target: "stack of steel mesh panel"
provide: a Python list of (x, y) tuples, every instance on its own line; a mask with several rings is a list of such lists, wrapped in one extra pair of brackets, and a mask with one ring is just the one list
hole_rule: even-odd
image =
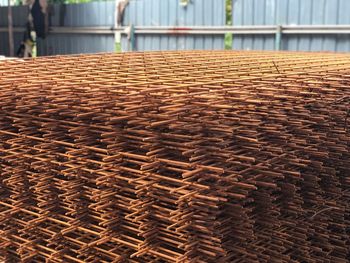
[(350, 55), (258, 52), (192, 52), (160, 52), (63, 56), (0, 62), (0, 260), (11, 262), (215, 262), (348, 262), (350, 255), (350, 105)]

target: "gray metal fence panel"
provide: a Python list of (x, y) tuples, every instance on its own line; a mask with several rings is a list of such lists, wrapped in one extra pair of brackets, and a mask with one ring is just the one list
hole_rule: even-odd
[(78, 34), (59, 34), (55, 35), (51, 35), (43, 40), (38, 38), (38, 55), (42, 56), (45, 55), (71, 54), (88, 53), (109, 52), (113, 52), (114, 48), (114, 44), (113, 37), (110, 35), (79, 34)]
[[(133, 25), (142, 27), (149, 26), (153, 28), (162, 27), (168, 27), (168, 31), (161, 33), (153, 34), (135, 33), (135, 48), (140, 51), (147, 50), (171, 50), (194, 49), (224, 49), (224, 35), (196, 34), (187, 34), (183, 31), (176, 31), (175, 28), (184, 28), (190, 30), (192, 26), (225, 26), (225, 0), (200, 0), (190, 1), (189, 5), (185, 7), (181, 6), (179, 0), (131, 0), (125, 11), (123, 26)], [(106, 52), (114, 52), (114, 35), (112, 30), (115, 22), (115, 1), (104, 1), (102, 2), (92, 2), (83, 4), (55, 5), (50, 6), (50, 27), (63, 30), (62, 32), (52, 31), (46, 39), (37, 39), (37, 55), (49, 55), (79, 53)], [(23, 15), (29, 9), (25, 6), (15, 6), (13, 10), (15, 28), (24, 27), (27, 20), (27, 13)], [(0, 27), (7, 26), (7, 7), (0, 8)], [(122, 34), (122, 50), (130, 50), (130, 45), (125, 34)], [(0, 41), (1, 54), (7, 54), (8, 44), (4, 41)], [(17, 48), (23, 35), (22, 33), (15, 33), (16, 47)], [(88, 29), (90, 31), (78, 32), (71, 32), (70, 29)], [(94, 28), (104, 28), (104, 33), (94, 33)], [(4, 32), (0, 34), (2, 40), (6, 39), (8, 33)]]
[[(192, 1), (185, 7), (180, 5), (180, 0), (131, 0), (125, 11), (124, 21), (123, 25), (128, 26), (132, 24), (134, 26), (147, 26), (158, 27), (156, 26), (179, 27), (204, 26), (225, 26), (225, 0), (198, 0)], [(180, 34), (174, 30), (170, 30), (165, 34), (136, 34), (135, 41), (135, 47), (137, 51), (152, 50), (173, 50), (196, 49), (224, 49), (224, 37), (219, 35), (192, 35)], [(129, 47), (125, 36), (122, 38), (122, 50), (128, 50)]]
[[(29, 13), (28, 6), (12, 6), (13, 19), (13, 23), (14, 27), (24, 27), (26, 23), (28, 16)], [(0, 55), (3, 55), (8, 56), (9, 54), (9, 45), (8, 32), (0, 32)], [(0, 28), (7, 28), (8, 26), (8, 15), (7, 17), (8, 8), (4, 6), (0, 6)], [(19, 48), (20, 44), (23, 39), (23, 35), (24, 31), (23, 32), (19, 32), (15, 31), (14, 34), (14, 43), (15, 53), (18, 48)]]
[[(13, 26), (15, 27), (19, 26), (23, 26), (26, 24), (29, 12), (28, 7), (29, 6), (12, 6), (13, 22)], [(7, 17), (8, 12), (8, 8), (6, 7), (0, 7), (0, 27), (3, 27), (8, 26), (8, 15)]]
[[(233, 42), (232, 49), (259, 49), (272, 50), (279, 46), (285, 50), (316, 51), (320, 50), (333, 51), (350, 51), (350, 33), (350, 17), (348, 13), (350, 6), (350, 0), (233, 0)], [(214, 27), (221, 28), (222, 32), (229, 29), (222, 29), (225, 25), (225, 0), (191, 0), (188, 6), (184, 7), (180, 5), (180, 0), (131, 0), (125, 11), (123, 27), (132, 25), (136, 27), (134, 48), (139, 51), (148, 50), (218, 49), (224, 49), (224, 34), (216, 32)], [(104, 1), (81, 4), (61, 5), (51, 6), (50, 26), (59, 30), (53, 32), (44, 40), (38, 39), (38, 55), (47, 55), (114, 51), (114, 34), (113, 29), (115, 21), (115, 1)], [(15, 50), (19, 47), (23, 34), (18, 28), (24, 28), (27, 18), (29, 9), (25, 6), (14, 6), (13, 11), (15, 34)], [(0, 54), (8, 55), (7, 14), (7, 7), (0, 7)], [(322, 25), (328, 27), (332, 25), (347, 25), (341, 34), (336, 30), (332, 33), (324, 28), (313, 34), (299, 33), (297, 25)], [(262, 34), (255, 30), (258, 26), (271, 26), (275, 29), (277, 25), (282, 25), (282, 40), (280, 45), (276, 45), (277, 35), (273, 29), (266, 33)], [(122, 51), (130, 50), (130, 44), (125, 34), (122, 34)], [(239, 26), (251, 26), (253, 31), (241, 32)], [(285, 31), (287, 26), (295, 28), (289, 31)], [(70, 29), (80, 29), (84, 30), (78, 32)]]
[(115, 1), (102, 1), (100, 2), (94, 2), (78, 4), (59, 5), (59, 4), (52, 5), (50, 8), (51, 13), (50, 18), (50, 26), (82, 27), (109, 26), (113, 26), (114, 22), (114, 15)]
[[(187, 7), (182, 7), (179, 0), (131, 0), (125, 11), (123, 26), (128, 26), (132, 23), (134, 26), (171, 27), (214, 26), (221, 26), (225, 25), (225, 7), (224, 0), (201, 0), (191, 1)], [(51, 8), (50, 25), (53, 27), (69, 27), (73, 28), (82, 27), (99, 27), (110, 28), (114, 27), (115, 5), (115, 1), (108, 1), (104, 2), (93, 2), (84, 4), (60, 5), (55, 5)], [(77, 53), (110, 52), (114, 51), (114, 35), (112, 33), (104, 34), (77, 34), (59, 33), (51, 34), (44, 40), (38, 39), (38, 55), (48, 55)], [(223, 35), (188, 35), (169, 31), (169, 33), (163, 34), (135, 34), (135, 47), (137, 51), (152, 50), (171, 50), (194, 49), (223, 49), (224, 45), (224, 40)], [(130, 50), (130, 45), (125, 35), (123, 33), (122, 42), (122, 51)]]
[[(233, 26), (285, 25), (350, 25), (350, 20), (349, 12), (350, 8), (350, 0), (233, 0)], [(350, 51), (350, 34), (344, 34), (340, 35), (334, 34), (290, 34), (286, 35), (282, 35), (281, 49), (288, 50), (313, 51)], [(233, 49), (275, 49), (275, 35), (246, 34), (248, 35), (233, 35)]]
[[(8, 33), (2, 32), (0, 32), (0, 55), (9, 56), (9, 42)], [(23, 39), (23, 34), (21, 33), (16, 32), (15, 34), (14, 32), (14, 49), (15, 55), (16, 57), (16, 53)]]
[[(101, 2), (93, 2), (81, 4), (57, 5), (58, 4), (51, 6), (50, 25), (52, 27), (67, 27), (71, 28), (92, 27), (108, 27), (112, 28), (114, 24), (114, 19), (115, 1), (103, 1)], [(114, 52), (114, 37), (112, 32), (109, 34), (97, 34), (83, 33), (79, 34), (73, 33), (59, 33), (49, 34), (46, 39), (38, 39), (37, 44), (38, 55), (47, 55), (68, 54), (85, 53), (108, 52)]]

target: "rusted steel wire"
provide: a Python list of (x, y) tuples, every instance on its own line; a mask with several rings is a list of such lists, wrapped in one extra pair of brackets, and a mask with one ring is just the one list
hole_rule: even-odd
[(350, 103), (350, 55), (258, 52), (219, 52), (191, 51), (63, 56), (0, 62), (0, 259), (9, 262), (212, 262), (345, 262), (350, 258), (350, 164), (348, 119)]

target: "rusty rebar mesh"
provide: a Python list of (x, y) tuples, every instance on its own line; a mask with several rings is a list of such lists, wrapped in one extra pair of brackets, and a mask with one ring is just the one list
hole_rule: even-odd
[(0, 63), (0, 258), (6, 262), (153, 262), (281, 262), (348, 262), (350, 255), (350, 155), (349, 151), (350, 55), (258, 52), (192, 52), (163, 52), (62, 56)]

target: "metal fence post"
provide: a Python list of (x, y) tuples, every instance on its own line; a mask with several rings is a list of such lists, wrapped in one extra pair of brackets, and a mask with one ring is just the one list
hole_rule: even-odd
[(275, 50), (279, 50), (281, 49), (282, 33), (282, 27), (281, 25), (277, 25), (276, 29), (275, 38)]
[(13, 28), (13, 22), (12, 11), (11, 0), (8, 0), (8, 28), (9, 46), (9, 55), (10, 57), (14, 57), (14, 45)]

